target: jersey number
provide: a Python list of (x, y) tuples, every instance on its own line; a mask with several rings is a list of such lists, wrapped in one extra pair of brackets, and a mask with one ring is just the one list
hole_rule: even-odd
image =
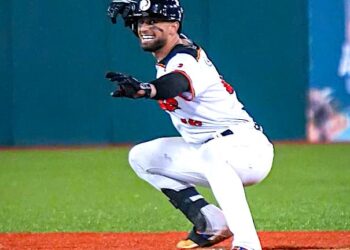
[(189, 125), (198, 127), (202, 126), (202, 122), (201, 121), (197, 121), (192, 119), (187, 119), (183, 118), (182, 117), (181, 122), (185, 124), (189, 124)]

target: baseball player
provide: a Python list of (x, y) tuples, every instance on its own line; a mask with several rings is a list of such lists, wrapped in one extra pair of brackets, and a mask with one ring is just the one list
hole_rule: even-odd
[[(244, 187), (262, 181), (268, 174), (271, 168), (273, 159), (273, 147), (259, 126), (244, 109), (234, 90), (221, 76), (202, 48), (181, 34), (183, 14), (183, 10), (178, 0), (115, 0), (109, 5), (108, 14), (115, 24), (118, 15), (122, 16), (126, 26), (130, 28), (138, 38), (144, 51), (151, 52), (156, 60), (157, 75), (155, 80), (143, 82), (122, 73), (109, 72), (105, 77), (117, 85), (116, 90), (111, 94), (113, 97), (146, 98), (157, 101), (161, 109), (169, 114), (173, 124), (181, 136), (155, 139), (135, 146), (129, 151), (129, 163), (138, 176), (153, 186), (167, 197), (175, 208), (179, 209), (193, 225), (188, 237), (178, 242), (177, 248), (186, 249), (211, 246), (233, 236), (232, 249), (262, 249), (245, 196)], [(210, 204), (196, 189), (197, 185), (210, 187), (220, 207)]]

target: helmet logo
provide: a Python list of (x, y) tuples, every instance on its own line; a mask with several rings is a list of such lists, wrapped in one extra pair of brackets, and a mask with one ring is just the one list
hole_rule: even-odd
[(147, 11), (149, 8), (150, 10), (151, 4), (150, 0), (141, 0), (139, 7), (141, 11)]

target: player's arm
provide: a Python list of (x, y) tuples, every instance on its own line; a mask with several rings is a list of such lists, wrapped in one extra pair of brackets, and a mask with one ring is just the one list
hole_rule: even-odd
[(118, 73), (111, 72), (107, 73), (106, 78), (113, 82), (117, 82), (117, 89), (110, 94), (114, 97), (142, 98), (140, 97), (150, 98), (158, 100), (161, 99), (165, 99), (177, 96), (184, 92), (189, 91), (190, 87), (190, 83), (188, 78), (180, 72), (175, 71), (167, 74), (159, 78), (148, 83), (144, 83), (139, 81), (133, 77)]
[(190, 83), (188, 78), (183, 74), (179, 72), (171, 72), (155, 80), (150, 82), (150, 83), (154, 88), (152, 92), (150, 97), (157, 100), (170, 98), (175, 97), (179, 95), (184, 92), (189, 91), (190, 87)]

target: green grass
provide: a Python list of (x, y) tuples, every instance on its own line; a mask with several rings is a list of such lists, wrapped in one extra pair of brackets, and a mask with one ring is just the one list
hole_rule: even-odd
[(267, 230), (350, 230), (350, 144), (336, 145), (276, 145), (274, 165), (270, 175), (264, 182), (259, 185), (249, 188), (247, 192), (258, 229)]
[[(65, 150), (30, 150), (0, 151), (0, 232), (85, 231), (187, 231), (191, 226), (179, 212), (172, 207), (162, 194), (136, 176), (127, 163), (127, 148), (95, 148), (97, 149)], [(258, 230), (350, 230), (350, 144), (341, 144), (337, 145), (276, 145), (274, 166), (270, 176), (259, 185), (247, 188), (247, 195)], [(209, 200), (214, 200), (209, 189), (200, 189)]]

